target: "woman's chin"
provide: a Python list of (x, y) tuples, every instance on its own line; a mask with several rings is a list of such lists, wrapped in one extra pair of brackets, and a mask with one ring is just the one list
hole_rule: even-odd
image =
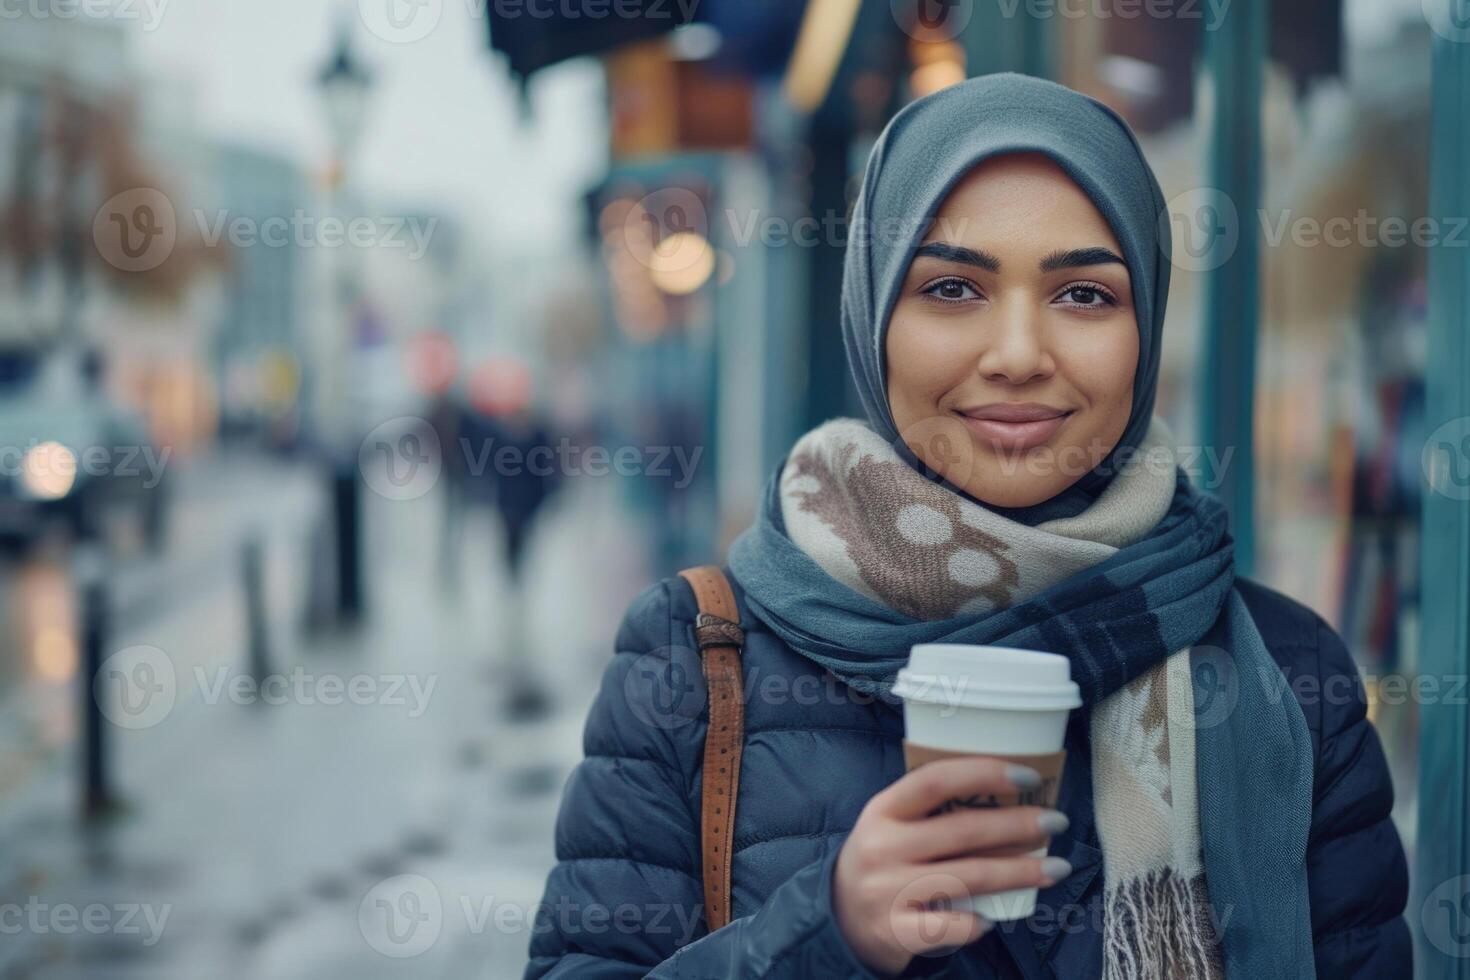
[(1070, 484), (1017, 487), (1012, 484), (1000, 489), (994, 486), (969, 486), (965, 488), (969, 494), (987, 506), (1011, 509), (1030, 507), (1045, 502), (1065, 490)]

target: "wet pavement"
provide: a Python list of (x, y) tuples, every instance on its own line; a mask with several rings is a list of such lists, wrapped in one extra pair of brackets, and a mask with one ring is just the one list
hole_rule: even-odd
[[(0, 978), (240, 978), (512, 977), (520, 974), (552, 849), (551, 833), (560, 787), (579, 757), (582, 722), (624, 606), (649, 578), (641, 556), (646, 534), (629, 520), (610, 481), (570, 481), (534, 531), (523, 589), (514, 590), (498, 563), (498, 528), (479, 510), (450, 539), (460, 546), (445, 575), (440, 494), (403, 502), (366, 497), (370, 618), (355, 629), (304, 632), (309, 546), (323, 497), (315, 474), (294, 465), (215, 459), (200, 464), (181, 492), (166, 560), (129, 566), (117, 589), (150, 606), (146, 619), (119, 614), (104, 673), (119, 684), (118, 702), (104, 695), (119, 812), (94, 826), (78, 820), (77, 738), (78, 678), (68, 638), (41, 640), (13, 616), (6, 623), (8, 671), (1, 717), (25, 732), (0, 771)], [(257, 680), (247, 666), (245, 606), (237, 572), (238, 540), (251, 531), (263, 534), (271, 670)], [(33, 610), (37, 601), (18, 602), (13, 583), (37, 577), (64, 627), (73, 565), (54, 557), (33, 558), (7, 570), (13, 609)], [(505, 711), (510, 678), (528, 669), (558, 692), (551, 713), (536, 722), (513, 721)]]

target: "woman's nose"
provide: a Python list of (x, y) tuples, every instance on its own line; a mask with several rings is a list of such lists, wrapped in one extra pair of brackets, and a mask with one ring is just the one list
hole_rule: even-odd
[(1048, 376), (1054, 371), (1055, 365), (1043, 342), (1041, 320), (1030, 303), (1013, 302), (1006, 305), (981, 331), (984, 345), (977, 364), (978, 371), (988, 379), (1017, 385)]

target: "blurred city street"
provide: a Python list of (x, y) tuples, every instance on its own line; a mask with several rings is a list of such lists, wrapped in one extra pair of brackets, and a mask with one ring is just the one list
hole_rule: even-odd
[[(1436, 887), (1455, 892), (1434, 926), (1470, 965), (1470, 877), (1442, 878), (1470, 849), (1470, 766), (1463, 706), (1393, 695), (1408, 679), (1466, 677), (1470, 612), (1470, 370), (1464, 180), (1470, 154), (1463, 116), (1470, 66), (1469, 0), (1296, 0), (1274, 4), (905, 0), (249, 0), (0, 0), (0, 980), (505, 978), (521, 976), (553, 852), (557, 807), (623, 613), (641, 590), (686, 566), (718, 563), (767, 505), (770, 478), (804, 432), (870, 410), (850, 378), (850, 242), (876, 232), (856, 209), (870, 156), (907, 106), (979, 75), (1012, 72), (1060, 82), (1123, 120), (1158, 181), (1169, 245), (1153, 264), (1168, 283), (1154, 410), (1195, 463), (1184, 468), (1229, 511), (1237, 572), (1306, 604), (1339, 634), (1358, 665), (1394, 780), (1394, 819), (1409, 854), (1419, 908)], [(1047, 302), (1092, 285), (1058, 280)]]
[[(442, 494), (396, 502), (369, 495), (370, 614), (361, 628), (312, 636), (282, 626), (271, 638), (274, 672), (305, 674), (281, 704), (221, 693), (219, 677), (247, 677), (243, 604), (234, 554), (201, 552), (256, 527), (267, 529), (267, 601), (280, 624), (301, 619), (308, 531), (320, 505), (312, 473), (296, 466), (221, 455), (194, 460), (178, 487), (177, 550), (158, 566), (140, 569), (170, 601), (145, 625), (119, 629), (113, 648), (141, 642), (163, 650), (175, 674), (177, 698), (165, 717), (138, 730), (110, 727), (120, 812), (91, 828), (78, 827), (76, 741), (47, 739), (46, 731), (74, 730), (71, 678), (35, 676), (14, 689), (3, 716), (35, 727), (28, 738), (5, 740), (7, 784), (0, 798), (0, 881), (10, 882), (10, 898), (38, 909), (106, 907), (111, 926), (101, 936), (63, 927), (24, 931), (0, 943), (0, 976), (7, 978), (512, 976), (525, 956), (531, 917), (552, 860), (550, 829), (560, 785), (580, 753), (581, 723), (629, 587), (643, 579), (631, 523), (618, 518), (612, 482), (578, 481), (539, 524), (528, 560), (529, 599), (517, 600), (497, 562), (499, 532), (482, 512), (470, 515), (448, 587), (440, 566)], [(374, 885), (407, 873), (431, 880), (444, 903), (432, 947), (402, 959), (360, 923), (359, 910)], [(555, 691), (554, 710), (541, 720), (512, 722), (506, 712), (513, 663), (526, 665)], [(373, 686), (358, 703), (331, 703), (330, 677)], [(13, 581), (44, 574), (32, 558), (6, 570)], [(12, 628), (4, 649), (9, 660), (30, 655)], [(134, 908), (137, 935), (120, 918)], [(64, 576), (51, 583), (64, 596)]]

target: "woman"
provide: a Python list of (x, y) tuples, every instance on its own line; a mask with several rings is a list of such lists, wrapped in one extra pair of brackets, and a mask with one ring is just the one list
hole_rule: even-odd
[[(691, 629), (697, 603), (683, 579), (669, 578), (641, 593), (624, 620), (556, 831), (558, 856), (532, 942), (529, 976), (783, 977), (856, 976), (1216, 978), (1407, 977), (1406, 862), (1390, 818), (1392, 784), (1348, 652), (1321, 618), (1278, 593), (1234, 576), (1227, 520), (1217, 501), (1194, 490), (1153, 407), (1169, 273), (1170, 236), (1161, 192), (1128, 127), (1106, 107), (1054, 83), (1008, 74), (975, 78), (909, 105), (889, 125), (871, 153), (849, 240), (842, 301), (846, 349), (868, 419), (834, 419), (803, 435), (771, 478), (759, 518), (731, 547), (730, 566), (745, 634), (746, 726), (733, 851), (733, 922), (711, 933), (702, 916), (699, 825), (704, 692)], [(1086, 704), (1071, 715), (1058, 807), (939, 811), (946, 799), (1016, 785), (1031, 775), (988, 760), (947, 760), (904, 774), (902, 716), (890, 688), (913, 643), (944, 640), (1066, 653)], [(933, 898), (1040, 886), (1037, 913), (1024, 923), (990, 924)], [(669, 683), (689, 686), (693, 696), (669, 703)]]

